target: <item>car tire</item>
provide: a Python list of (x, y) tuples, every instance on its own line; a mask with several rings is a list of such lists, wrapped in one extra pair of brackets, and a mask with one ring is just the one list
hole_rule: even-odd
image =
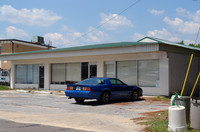
[(100, 97), (99, 103), (100, 102), (101, 104), (105, 104), (109, 103), (110, 99), (110, 95), (109, 92), (103, 92)]
[(85, 99), (81, 98), (75, 98), (75, 101), (78, 103), (83, 103)]
[(139, 95), (138, 91), (134, 90), (131, 95), (131, 100), (134, 101), (138, 99)]

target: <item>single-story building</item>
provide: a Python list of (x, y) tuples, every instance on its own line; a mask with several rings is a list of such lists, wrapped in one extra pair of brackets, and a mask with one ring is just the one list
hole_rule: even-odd
[[(145, 95), (165, 95), (167, 96), (175, 92), (180, 92), (182, 87), (189, 62), (192, 52), (194, 55), (186, 85), (184, 95), (189, 94), (196, 80), (196, 78), (199, 72), (200, 49), (155, 38), (150, 37), (146, 37), (136, 42), (125, 42), (90, 45), (48, 50), (24, 52), (4, 55), (0, 55), (0, 60), (7, 60), (11, 61), (11, 88), (41, 88), (45, 90), (65, 90), (66, 84), (73, 83), (92, 77), (115, 77), (120, 79), (130, 85), (137, 85), (143, 89)], [(199, 90), (199, 83), (196, 90)]]

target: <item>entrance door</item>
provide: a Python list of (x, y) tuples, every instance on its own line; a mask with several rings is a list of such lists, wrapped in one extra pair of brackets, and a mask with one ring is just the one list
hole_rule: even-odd
[(89, 64), (89, 77), (92, 78), (97, 76), (97, 65), (95, 64)]
[(39, 88), (44, 88), (44, 66), (39, 66)]

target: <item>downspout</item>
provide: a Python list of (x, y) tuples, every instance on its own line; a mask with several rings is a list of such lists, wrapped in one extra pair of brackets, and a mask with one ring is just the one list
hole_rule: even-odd
[(12, 47), (12, 53), (14, 53), (14, 44), (12, 40), (11, 39)]

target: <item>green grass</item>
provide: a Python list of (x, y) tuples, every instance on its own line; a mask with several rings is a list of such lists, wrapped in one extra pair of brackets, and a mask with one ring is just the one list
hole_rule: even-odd
[(7, 86), (0, 85), (0, 90), (9, 90), (11, 89)]
[[(168, 112), (166, 109), (166, 111), (154, 113), (150, 115), (150, 116), (145, 119), (145, 120), (146, 121), (141, 123), (147, 126), (145, 130), (151, 132), (168, 132)], [(187, 132), (200, 132), (200, 130), (193, 129), (189, 126), (191, 125), (188, 125), (188, 129)]]
[(168, 97), (162, 96), (158, 96), (154, 99), (161, 101), (166, 100), (170, 100), (170, 98)]
[(148, 117), (147, 117), (146, 121), (141, 124), (147, 125), (146, 129), (147, 131), (156, 132), (162, 132), (160, 131), (164, 132), (168, 132), (168, 111), (163, 111), (165, 112), (161, 112), (155, 113), (152, 115)]

